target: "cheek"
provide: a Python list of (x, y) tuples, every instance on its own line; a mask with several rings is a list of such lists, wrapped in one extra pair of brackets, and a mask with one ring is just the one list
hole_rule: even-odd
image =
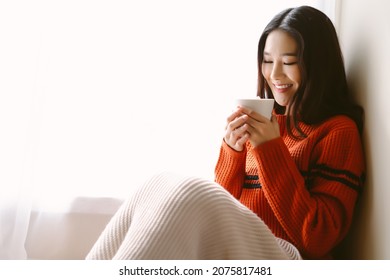
[(268, 67), (264, 65), (262, 67), (262, 74), (266, 80), (268, 80), (270, 76), (270, 72), (269, 67)]
[(297, 84), (298, 82), (298, 86), (301, 82), (301, 75), (299, 69), (293, 69), (295, 70), (291, 72), (290, 75), (290, 79), (296, 82)]

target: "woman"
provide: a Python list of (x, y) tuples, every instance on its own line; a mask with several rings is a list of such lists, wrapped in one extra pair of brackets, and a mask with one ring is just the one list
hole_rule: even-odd
[(216, 182), (167, 174), (162, 174), (154, 177), (123, 205), (110, 222), (86, 259), (322, 259), (331, 257), (332, 250), (344, 238), (351, 224), (355, 202), (362, 187), (364, 168), (364, 161), (359, 132), (362, 128), (362, 110), (351, 101), (349, 97), (342, 57), (335, 30), (331, 22), (321, 11), (304, 6), (280, 12), (266, 27), (260, 39), (258, 54), (259, 76), (258, 96), (271, 96), (276, 102), (273, 116), (270, 120), (245, 108), (239, 108), (229, 117), (216, 169)]
[(351, 102), (349, 95), (341, 52), (335, 30), (330, 20), (322, 13), (310, 7), (284, 10), (271, 21), (260, 38), (258, 53), (259, 79), (258, 95), (264, 98), (267, 94), (276, 100), (275, 114), (271, 121), (244, 108), (240, 108), (229, 117), (225, 137), (216, 171), (216, 181), (223, 186), (244, 204), (255, 212), (270, 228), (275, 235), (294, 244), (305, 258), (330, 258), (332, 250), (345, 236), (351, 224), (355, 202), (362, 187), (364, 168), (363, 154), (359, 134), (362, 128), (362, 109)]

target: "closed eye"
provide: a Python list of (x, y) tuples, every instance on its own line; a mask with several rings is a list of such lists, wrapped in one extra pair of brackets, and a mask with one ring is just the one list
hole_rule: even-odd
[(297, 62), (285, 62), (284, 65), (293, 65), (297, 64)]

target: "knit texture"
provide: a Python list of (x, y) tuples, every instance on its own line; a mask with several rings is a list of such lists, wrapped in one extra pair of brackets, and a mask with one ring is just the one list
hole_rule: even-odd
[(153, 177), (148, 181), (129, 199), (125, 202), (111, 220), (89, 253), (86, 259), (134, 259), (143, 260), (171, 259), (301, 259), (300, 254), (290, 243), (275, 237), (269, 229), (257, 215), (243, 205), (222, 187), (214, 182), (201, 179), (165, 173)]
[(331, 258), (331, 251), (345, 236), (351, 225), (355, 203), (362, 188), (365, 168), (361, 139), (355, 124), (352, 120), (344, 116), (334, 117), (318, 125), (311, 125), (299, 124), (308, 137), (297, 140), (288, 135), (286, 129), (286, 117), (278, 114), (277, 119), (281, 129), (281, 137), (264, 143), (254, 148), (248, 143), (244, 151), (238, 152), (232, 149), (223, 141), (215, 172), (216, 176), (215, 180), (262, 219), (276, 236), (290, 242), (296, 246), (304, 258), (313, 259), (326, 259)]

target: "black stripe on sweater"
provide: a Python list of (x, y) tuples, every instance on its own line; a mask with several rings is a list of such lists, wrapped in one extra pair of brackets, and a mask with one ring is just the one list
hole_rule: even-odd
[(347, 170), (335, 169), (329, 167), (323, 164), (314, 166), (313, 171), (304, 171), (300, 173), (306, 178), (306, 182), (309, 189), (311, 188), (311, 184), (314, 177), (319, 177), (331, 181), (335, 181), (341, 183), (354, 190), (360, 193), (361, 189), (361, 186), (365, 179), (364, 175), (363, 173), (360, 177)]
[[(255, 189), (260, 188), (262, 187), (260, 183), (259, 184), (259, 179), (258, 175), (246, 175), (245, 178), (245, 182), (243, 186), (243, 188), (250, 189)], [(254, 182), (249, 182), (247, 181), (256, 181)]]
[(260, 188), (262, 187), (260, 183), (244, 183), (243, 188), (250, 189), (255, 189)]
[(314, 166), (313, 170), (322, 170), (329, 173), (336, 175), (344, 175), (352, 180), (356, 182), (361, 182), (363, 177), (364, 176), (360, 176), (360, 177), (353, 173), (347, 170), (337, 169), (331, 168), (328, 166), (324, 164), (321, 164)]
[(245, 178), (245, 180), (259, 180), (259, 179), (258, 175), (246, 175)]

